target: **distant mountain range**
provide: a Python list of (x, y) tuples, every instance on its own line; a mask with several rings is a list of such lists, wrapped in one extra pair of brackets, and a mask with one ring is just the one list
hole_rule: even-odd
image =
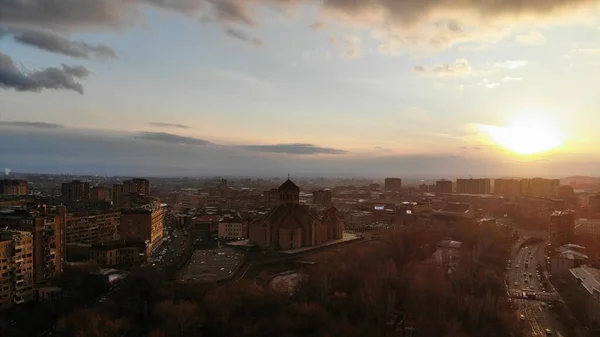
[(600, 183), (600, 178), (596, 177), (582, 176), (569, 176), (571, 177), (560, 178), (561, 185), (595, 185)]

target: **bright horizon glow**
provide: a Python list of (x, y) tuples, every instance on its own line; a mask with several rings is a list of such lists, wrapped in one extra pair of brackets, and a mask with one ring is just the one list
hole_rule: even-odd
[(558, 129), (555, 125), (546, 118), (540, 116), (526, 115), (514, 119), (509, 125), (504, 127), (490, 126), (482, 126), (483, 131), (489, 136), (494, 143), (512, 152), (523, 155), (529, 155), (547, 152), (559, 148), (564, 142), (566, 138)]

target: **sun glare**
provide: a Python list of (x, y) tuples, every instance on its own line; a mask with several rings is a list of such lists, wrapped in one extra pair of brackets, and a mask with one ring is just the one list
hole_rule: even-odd
[(556, 149), (562, 145), (566, 138), (556, 127), (545, 118), (534, 116), (521, 116), (505, 127), (489, 126), (483, 126), (483, 131), (498, 145), (508, 150), (519, 154), (526, 155), (541, 153)]

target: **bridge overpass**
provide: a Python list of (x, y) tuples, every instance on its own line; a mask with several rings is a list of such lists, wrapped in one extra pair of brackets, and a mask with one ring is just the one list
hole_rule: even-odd
[[(515, 289), (508, 290), (509, 297), (519, 299), (531, 300), (542, 301), (546, 302), (559, 301), (560, 299), (558, 294), (554, 292), (535, 292), (534, 295), (528, 297), (524, 296), (524, 291)], [(530, 293), (532, 292), (527, 292)]]

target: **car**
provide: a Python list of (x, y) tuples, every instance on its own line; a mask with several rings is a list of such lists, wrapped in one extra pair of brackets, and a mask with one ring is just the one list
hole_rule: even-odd
[(514, 286), (518, 286), (519, 285), (518, 282), (515, 281), (514, 284)]
[(547, 335), (552, 335), (552, 331), (551, 330), (547, 328), (548, 329), (545, 329), (546, 336)]
[(525, 315), (521, 314), (519, 317), (521, 321), (524, 321), (525, 319)]
[(519, 264), (518, 264), (514, 267), (518, 269), (519, 268)]
[(545, 302), (541, 302), (540, 306), (543, 308), (546, 307), (546, 303)]
[(530, 272), (529, 274), (529, 278), (532, 278), (532, 274)]
[(526, 277), (524, 280), (525, 283), (528, 283), (528, 279)]
[(523, 273), (523, 276), (526, 277), (527, 275), (527, 273)]

